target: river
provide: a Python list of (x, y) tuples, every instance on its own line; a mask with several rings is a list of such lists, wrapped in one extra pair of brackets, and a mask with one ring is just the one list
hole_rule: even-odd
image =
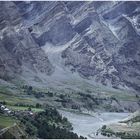
[(80, 135), (88, 138), (95, 137), (95, 135), (94, 135), (97, 131), (100, 128), (104, 125), (109, 125), (107, 124), (115, 123), (128, 117), (129, 115), (129, 113), (114, 113), (110, 112), (102, 113), (98, 114), (98, 113), (94, 116), (89, 115), (81, 114), (65, 111), (59, 110), (59, 111), (62, 115), (62, 116), (67, 118), (72, 124), (73, 128), (73, 132), (77, 133), (80, 137)]

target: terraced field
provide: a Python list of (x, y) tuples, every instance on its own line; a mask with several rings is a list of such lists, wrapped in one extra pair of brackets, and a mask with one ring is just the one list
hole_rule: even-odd
[(17, 119), (16, 121), (14, 118), (0, 114), (0, 129), (4, 129), (3, 128), (12, 126), (15, 122), (16, 124)]
[[(12, 110), (16, 111), (20, 110), (18, 111), (23, 111), (28, 110), (28, 107), (18, 106), (8, 106), (8, 108)], [(45, 109), (37, 108), (31, 108), (33, 112), (40, 112), (44, 110)]]

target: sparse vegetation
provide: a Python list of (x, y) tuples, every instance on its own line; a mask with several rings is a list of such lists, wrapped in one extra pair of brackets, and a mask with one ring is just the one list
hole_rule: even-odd
[[(105, 126), (107, 125), (102, 126), (101, 130), (101, 134), (105, 136), (109, 136), (107, 137), (113, 136), (118, 137), (124, 139), (140, 139), (140, 133), (139, 128), (140, 130), (139, 124), (137, 126), (137, 122), (138, 123), (140, 123), (140, 116), (139, 112), (137, 112), (133, 114), (135, 115), (131, 117), (133, 118), (130, 118), (130, 119), (120, 122), (119, 124), (115, 124), (112, 126), (113, 125)], [(122, 123), (125, 123), (125, 125), (120, 124)]]

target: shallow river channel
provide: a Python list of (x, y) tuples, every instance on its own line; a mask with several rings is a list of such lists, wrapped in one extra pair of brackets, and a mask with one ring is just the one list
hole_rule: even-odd
[(81, 114), (70, 112), (60, 110), (59, 112), (63, 115), (62, 116), (67, 118), (72, 124), (73, 128), (73, 132), (77, 133), (79, 135), (84, 136), (88, 138), (91, 138), (88, 136), (92, 135), (91, 136), (95, 134), (99, 128), (100, 128), (104, 125), (110, 124), (111, 123), (115, 123), (128, 117), (129, 115), (129, 113), (110, 113), (112, 112), (102, 113), (98, 114), (98, 113), (95, 115), (94, 116), (90, 115)]

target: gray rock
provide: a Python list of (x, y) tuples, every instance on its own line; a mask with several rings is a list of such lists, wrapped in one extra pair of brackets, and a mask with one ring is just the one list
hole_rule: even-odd
[(12, 2), (1, 2), (0, 5), (2, 11), (1, 13), (0, 24), (1, 24), (5, 26), (0, 26), (1, 27), (0, 40), (0, 63), (1, 67), (0, 72), (0, 77), (6, 80), (11, 79), (12, 79), (17, 75), (21, 75), (23, 70), (23, 66), (27, 67), (35, 72), (38, 71), (43, 72), (47, 74), (51, 74), (53, 70), (53, 68), (48, 59), (46, 55), (41, 49), (35, 42), (31, 36), (28, 30), (24, 27), (22, 23), (22, 19), (17, 9), (15, 4)]

